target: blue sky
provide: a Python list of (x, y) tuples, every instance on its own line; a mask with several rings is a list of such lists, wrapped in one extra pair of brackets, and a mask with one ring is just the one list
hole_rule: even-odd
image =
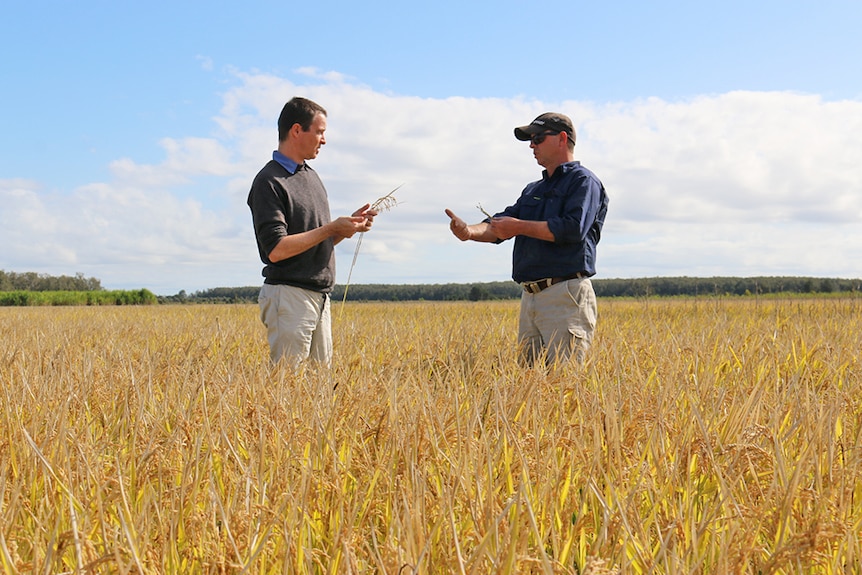
[[(363, 242), (351, 283), (429, 283), (495, 281), (509, 278), (511, 245), (462, 244), (449, 234), (443, 209), (449, 207), (470, 221), (481, 219), (475, 203), (500, 211), (540, 172), (525, 144), (513, 140), (511, 129), (550, 109), (570, 114), (578, 132), (576, 156), (603, 179), (612, 201), (598, 257), (598, 277), (801, 275), (859, 278), (862, 264), (862, 138), (862, 41), (858, 32), (862, 5), (856, 2), (441, 2), (419, 6), (395, 2), (35, 2), (5, 2), (0, 9), (0, 203), (0, 270), (95, 276), (109, 289), (148, 288), (160, 294), (261, 282), (245, 197), (252, 178), (275, 148), (275, 121), (282, 104), (294, 94), (313, 98), (329, 109), (328, 143), (313, 164), (328, 187), (334, 216), (342, 215), (402, 184), (399, 206), (382, 216)], [(338, 279), (345, 283), (356, 240), (339, 245)]]

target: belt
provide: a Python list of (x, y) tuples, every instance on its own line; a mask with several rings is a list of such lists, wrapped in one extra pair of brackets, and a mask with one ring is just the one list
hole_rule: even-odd
[(522, 282), (521, 285), (526, 293), (536, 294), (553, 285), (573, 279), (578, 279), (587, 277), (586, 272), (579, 272), (570, 276), (550, 278), (546, 278), (532, 282)]

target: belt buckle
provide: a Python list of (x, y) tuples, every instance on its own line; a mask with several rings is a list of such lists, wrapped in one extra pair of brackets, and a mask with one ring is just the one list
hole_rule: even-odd
[(542, 286), (543, 282), (547, 285), (547, 279), (537, 281), (533, 282), (524, 282), (523, 287), (529, 294), (537, 294), (541, 292), (548, 285)]

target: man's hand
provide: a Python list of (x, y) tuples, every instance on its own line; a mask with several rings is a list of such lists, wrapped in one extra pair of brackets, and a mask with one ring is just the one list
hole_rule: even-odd
[(455, 236), (462, 241), (470, 240), (480, 242), (498, 242), (498, 238), (493, 232), (490, 224), (486, 220), (472, 225), (466, 224), (462, 219), (457, 216), (449, 209), (445, 209), (445, 213), (450, 219), (450, 229)]
[(502, 240), (507, 240), (519, 234), (519, 229), (520, 220), (509, 217), (501, 217), (499, 218), (492, 218), (490, 222), (490, 228), (496, 237)]
[(367, 229), (358, 231), (369, 231), (372, 225), (374, 217), (379, 214), (378, 210), (370, 209), (370, 204), (366, 204), (360, 208), (353, 213), (351, 217), (358, 218), (365, 218), (365, 225)]
[(449, 209), (445, 209), (445, 213), (450, 219), (450, 223), (449, 225), (450, 229), (455, 236), (462, 241), (470, 240), (472, 236), (470, 229), (466, 222), (457, 216)]
[(380, 212), (370, 209), (370, 204), (366, 204), (348, 216), (343, 216), (336, 219), (332, 223), (335, 232), (334, 237), (337, 242), (343, 239), (351, 238), (357, 232), (365, 232), (370, 230), (373, 224), (373, 219)]
[(342, 216), (331, 222), (333, 233), (333, 238), (336, 240), (351, 238), (355, 233), (364, 231), (367, 226), (366, 219), (362, 217), (346, 216)]

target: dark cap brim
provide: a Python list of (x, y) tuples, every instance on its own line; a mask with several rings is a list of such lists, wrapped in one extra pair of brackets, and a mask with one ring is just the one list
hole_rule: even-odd
[(532, 124), (528, 125), (514, 128), (514, 134), (516, 138), (521, 141), (527, 141), (531, 139), (531, 135), (539, 133), (546, 130), (544, 127)]

